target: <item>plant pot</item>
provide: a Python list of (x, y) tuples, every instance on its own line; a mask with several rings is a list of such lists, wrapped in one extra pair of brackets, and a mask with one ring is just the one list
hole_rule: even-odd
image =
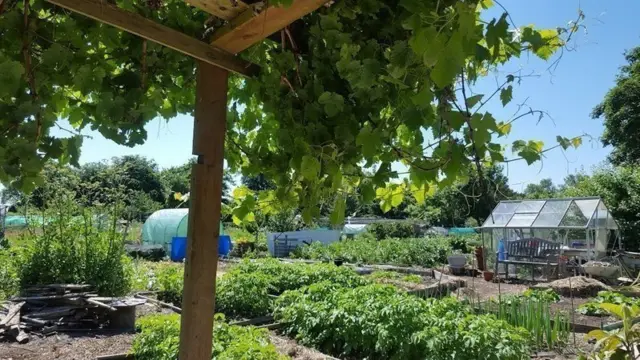
[(483, 274), (484, 280), (488, 282), (492, 281), (494, 277), (494, 273), (490, 271), (484, 271)]
[(457, 254), (456, 255), (452, 255), (448, 256), (448, 262), (450, 267), (453, 268), (464, 268), (466, 264), (466, 255)]

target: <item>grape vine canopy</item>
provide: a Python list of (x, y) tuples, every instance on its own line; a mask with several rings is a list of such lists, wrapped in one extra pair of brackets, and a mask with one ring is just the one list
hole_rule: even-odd
[[(319, 216), (321, 199), (333, 198), (332, 223), (343, 221), (346, 194), (357, 192), (364, 202), (378, 200), (384, 211), (400, 204), (406, 191), (422, 202), (437, 187), (460, 181), (465, 167), (474, 166), (481, 172), (483, 164), (509, 162), (499, 138), (508, 134), (517, 118), (498, 120), (484, 108), (489, 101), (511, 102), (514, 87), (522, 78), (517, 74), (507, 75), (492, 94), (472, 94), (469, 90), (476, 80), (515, 57), (528, 53), (546, 60), (562, 49), (578, 28), (583, 14), (566, 28), (538, 29), (533, 26), (515, 27), (507, 13), (488, 22), (480, 14), (493, 5), (491, 0), (453, 1), (395, 0), (338, 0), (301, 19), (274, 37), (245, 51), (242, 56), (262, 67), (257, 78), (230, 78), (228, 126), (225, 155), (229, 168), (248, 176), (263, 174), (279, 187), (256, 194), (242, 187), (235, 190), (234, 221), (250, 221), (257, 209), (267, 214), (289, 206), (301, 206), (305, 220)], [(27, 191), (40, 183), (39, 171), (49, 159), (76, 164), (83, 138), (79, 131), (88, 127), (119, 143), (131, 146), (145, 142), (144, 124), (159, 116), (169, 119), (180, 113), (193, 113), (195, 85), (195, 62), (189, 57), (38, 0), (0, 0), (0, 180)], [(207, 15), (178, 0), (114, 0), (115, 4), (198, 38), (206, 37), (218, 23), (207, 21)], [(537, 140), (516, 140), (511, 147), (515, 157), (530, 163), (537, 161), (548, 148)], [(59, 119), (68, 119), (70, 136), (52, 137), (51, 129), (59, 126)], [(408, 168), (408, 178), (401, 183), (391, 166), (398, 161)], [(581, 138), (558, 137), (558, 147), (580, 146)], [(522, 115), (537, 115), (534, 110)], [(292, 2), (281, 0), (270, 4)]]

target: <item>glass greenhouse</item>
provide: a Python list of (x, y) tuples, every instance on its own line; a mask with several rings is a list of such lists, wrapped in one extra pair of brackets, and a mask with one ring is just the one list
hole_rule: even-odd
[(561, 248), (564, 253), (578, 256), (584, 259), (596, 259), (605, 256), (609, 247), (621, 247), (618, 231), (618, 225), (600, 197), (590, 197), (588, 198), (573, 198), (538, 200), (524, 200), (502, 201), (497, 205), (482, 226), (483, 244), (487, 247), (494, 250), (498, 248), (499, 240), (508, 241), (528, 239), (543, 239), (561, 243)]
[[(142, 229), (142, 240), (143, 244), (158, 244), (163, 246), (168, 253), (170, 253), (171, 242), (173, 237), (187, 237), (188, 221), (188, 217), (189, 209), (164, 209), (154, 212), (145, 222)], [(220, 223), (220, 234), (223, 234), (223, 230), (222, 223)]]

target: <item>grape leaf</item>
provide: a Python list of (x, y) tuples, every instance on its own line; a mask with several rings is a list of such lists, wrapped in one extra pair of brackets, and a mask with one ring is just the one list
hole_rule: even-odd
[(302, 156), (301, 169), (301, 173), (306, 180), (313, 181), (317, 181), (320, 171), (320, 162), (316, 158), (309, 155)]
[(338, 196), (335, 201), (333, 210), (330, 216), (330, 221), (332, 225), (338, 225), (344, 222), (346, 206), (346, 200), (344, 196)]
[(0, 63), (0, 84), (3, 84), (0, 87), (0, 97), (10, 95), (14, 95), (20, 86), (20, 82), (24, 73), (24, 68), (20, 62), (9, 60)]
[(513, 87), (510, 85), (505, 88), (501, 89), (500, 96), (501, 101), (503, 106), (506, 106), (512, 99), (512, 93)]
[(472, 108), (482, 99), (484, 95), (483, 94), (479, 94), (470, 97), (466, 99), (466, 106), (470, 109)]

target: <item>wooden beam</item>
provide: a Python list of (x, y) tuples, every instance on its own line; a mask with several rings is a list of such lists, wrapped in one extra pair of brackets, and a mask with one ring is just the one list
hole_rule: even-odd
[(224, 70), (201, 61), (198, 65), (193, 150), (193, 154), (197, 156), (197, 163), (193, 164), (189, 216), (187, 249), (184, 279), (179, 360), (211, 360), (213, 320), (215, 303), (215, 286), (218, 256), (219, 226), (221, 215), (223, 166), (223, 156), (226, 127), (228, 72)]
[(256, 65), (240, 59), (225, 51), (210, 45), (137, 14), (126, 11), (101, 0), (46, 0), (52, 3), (67, 9), (116, 27), (125, 31), (165, 46), (202, 61), (248, 77), (252, 76), (258, 69)]
[(186, 0), (186, 2), (210, 14), (228, 21), (235, 18), (250, 7), (242, 1), (224, 0)]
[(231, 20), (226, 26), (221, 28), (214, 32), (212, 39), (212, 44), (231, 53), (236, 54), (246, 49), (285, 27), (296, 20), (316, 10), (329, 0), (295, 0), (290, 7), (270, 7), (255, 15), (252, 9), (247, 10), (236, 18)]

